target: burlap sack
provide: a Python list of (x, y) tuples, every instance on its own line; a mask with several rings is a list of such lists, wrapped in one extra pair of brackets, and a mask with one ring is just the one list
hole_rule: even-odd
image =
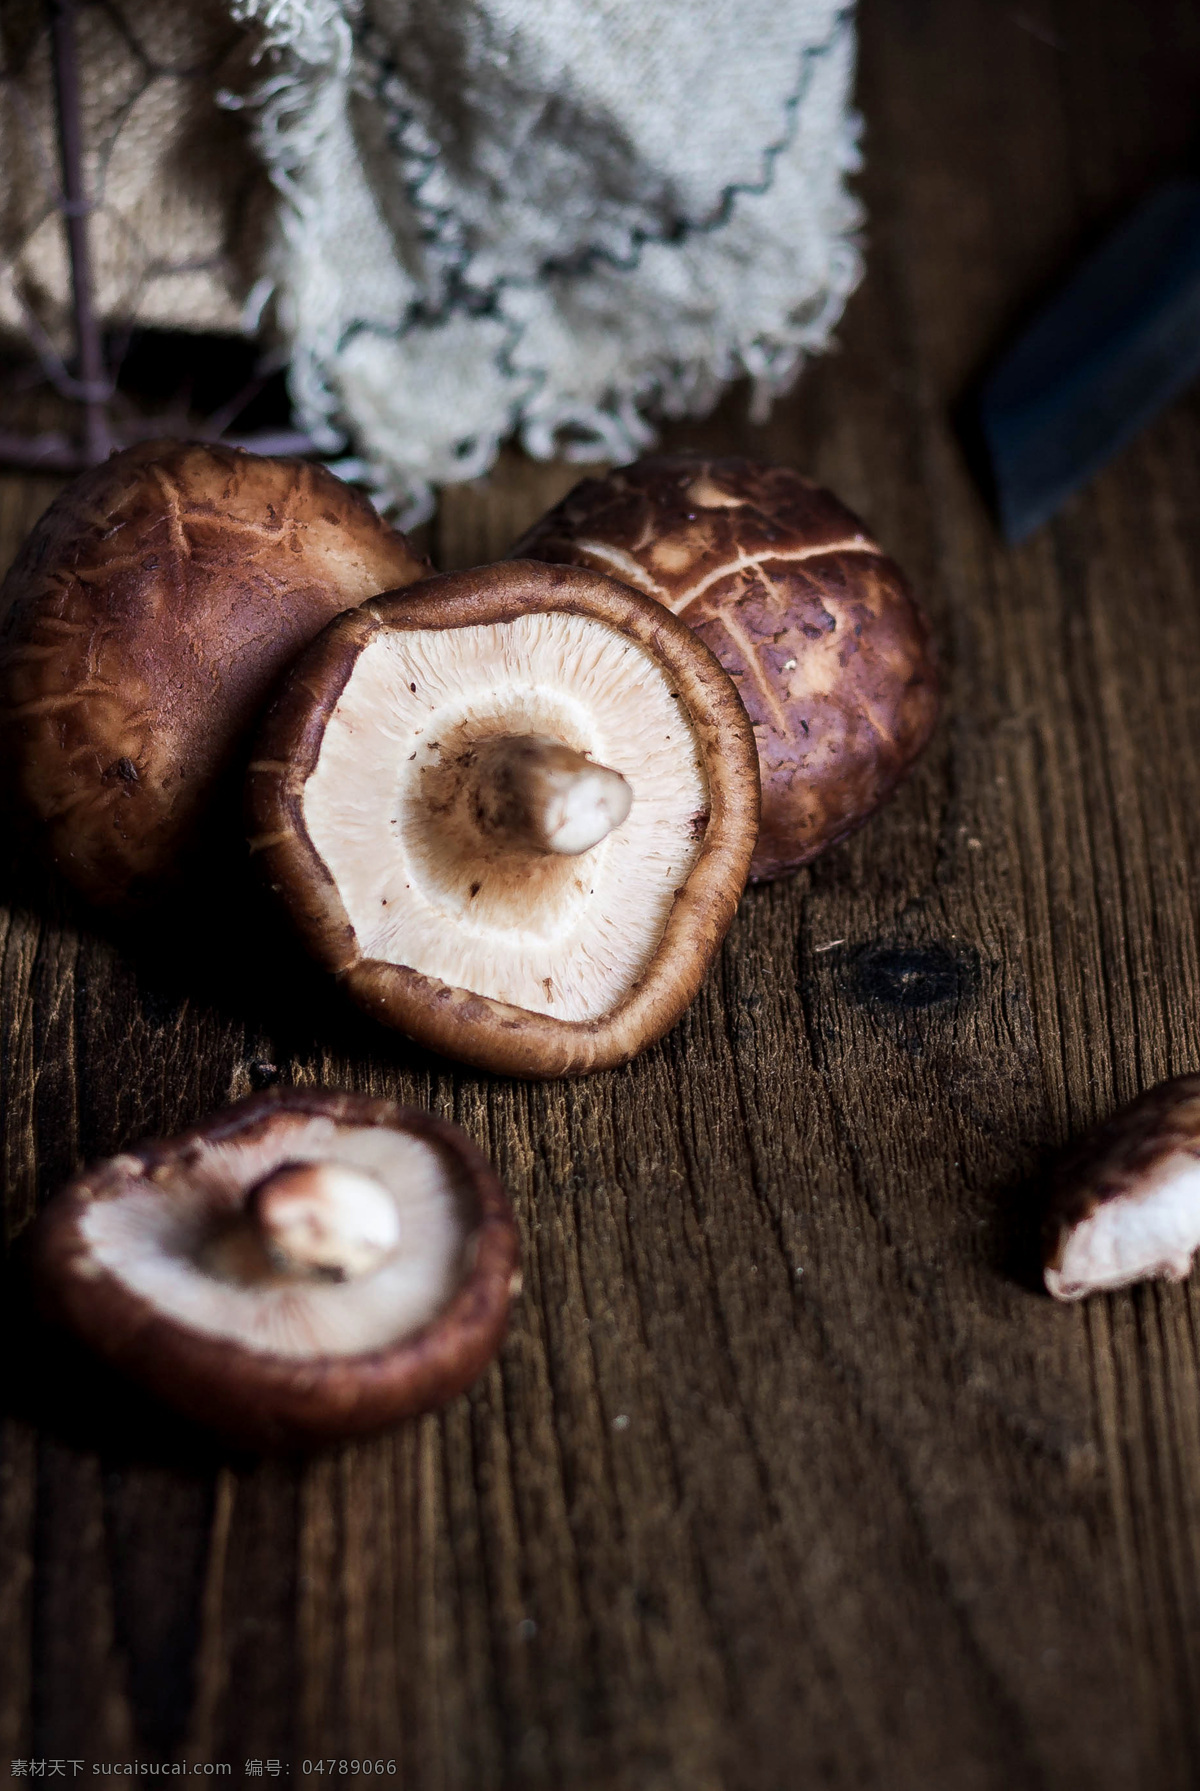
[[(244, 121), (215, 103), (222, 88), (246, 86), (253, 43), (222, 0), (82, 0), (76, 14), (87, 188), (95, 203), (91, 235), (98, 308), (105, 321), (236, 333), (259, 266), (273, 194), (250, 143)], [(42, 0), (2, 0), (0, 27), (0, 332), (14, 342), (45, 333), (61, 352), (70, 344), (69, 267), (57, 199), (59, 175), (47, 10)]]

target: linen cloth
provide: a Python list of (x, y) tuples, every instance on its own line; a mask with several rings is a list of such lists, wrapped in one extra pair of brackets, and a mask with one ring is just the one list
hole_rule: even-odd
[(837, 0), (303, 0), (232, 0), (233, 15), (263, 28), (269, 66), (249, 101), (257, 119), (256, 142), (282, 198), (269, 259), (277, 323), (291, 347), (294, 397), (309, 428), (349, 432), (367, 473), (411, 522), (429, 513), (433, 485), (482, 474), (514, 428), (533, 455), (628, 461), (653, 440), (651, 416), (706, 412), (728, 380), (748, 373), (761, 403), (789, 385), (806, 353), (822, 348), (860, 274), (859, 209), (845, 182), (857, 162), (857, 120), (850, 105), (854, 52), (853, 8)]

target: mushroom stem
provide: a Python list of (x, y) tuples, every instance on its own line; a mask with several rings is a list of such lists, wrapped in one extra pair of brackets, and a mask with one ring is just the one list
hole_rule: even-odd
[(370, 1273), (394, 1252), (400, 1241), (400, 1221), (395, 1201), (378, 1180), (343, 1164), (327, 1162), (286, 1163), (252, 1189), (247, 1208), (273, 1267), (287, 1273), (336, 1280), (352, 1279)]
[(545, 853), (577, 855), (595, 846), (626, 819), (632, 803), (632, 790), (621, 774), (550, 738), (532, 735), (502, 736), (472, 748), (473, 809), (480, 828), (517, 846)]

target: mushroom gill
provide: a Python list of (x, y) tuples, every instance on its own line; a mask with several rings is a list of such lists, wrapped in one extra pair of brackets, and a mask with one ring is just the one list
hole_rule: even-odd
[[(321, 1118), (282, 1125), (266, 1142), (238, 1140), (216, 1147), (200, 1175), (194, 1163), (180, 1162), (148, 1182), (134, 1182), (119, 1199), (92, 1203), (80, 1222), (80, 1233), (95, 1262), (131, 1291), (194, 1331), (286, 1357), (344, 1356), (380, 1348), (395, 1336), (421, 1328), (445, 1303), (457, 1274), (462, 1238), (453, 1176), (443, 1153), (424, 1139), (374, 1128), (333, 1128)], [(280, 1152), (288, 1168), (331, 1164), (371, 1181), (396, 1214), (397, 1245), (364, 1274), (319, 1281), (295, 1261), (283, 1268), (255, 1216), (253, 1194), (278, 1172)]]
[[(364, 957), (408, 966), (425, 976), (559, 1019), (587, 1021), (607, 1012), (634, 984), (660, 941), (678, 887), (685, 882), (699, 852), (708, 800), (704, 766), (671, 680), (647, 649), (588, 617), (536, 614), (475, 626), (378, 634), (360, 653), (326, 729), (317, 765), (303, 792), (303, 816), (312, 843), (335, 881)], [(530, 738), (548, 741), (561, 758), (603, 773), (601, 796), (626, 784), (632, 799), (618, 825), (576, 853), (547, 850), (522, 827), (479, 824), (480, 766), (491, 798)]]

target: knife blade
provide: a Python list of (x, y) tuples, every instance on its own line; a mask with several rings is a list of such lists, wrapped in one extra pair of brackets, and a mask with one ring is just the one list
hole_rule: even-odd
[(1200, 179), (1179, 175), (1154, 190), (1078, 267), (996, 366), (980, 391), (977, 419), (1002, 532), (1011, 544), (1021, 541), (1050, 516), (1125, 443), (1200, 374)]

